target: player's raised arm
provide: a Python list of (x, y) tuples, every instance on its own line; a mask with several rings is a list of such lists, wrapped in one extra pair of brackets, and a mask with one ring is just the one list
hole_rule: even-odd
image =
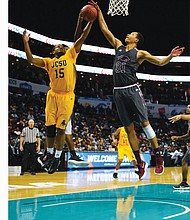
[(169, 63), (172, 58), (175, 57), (176, 57), (182, 54), (185, 48), (183, 47), (180, 48), (178, 45), (177, 47), (173, 48), (170, 54), (164, 58), (161, 59), (157, 57), (152, 55), (148, 52), (146, 51), (140, 50), (138, 54), (138, 61), (139, 59), (141, 64), (144, 60), (145, 60), (151, 63), (159, 66), (163, 66)]
[(75, 49), (77, 53), (79, 53), (81, 49), (82, 45), (87, 37), (91, 29), (93, 22), (88, 22), (84, 29), (83, 30), (81, 35), (74, 44)]
[(172, 123), (174, 123), (179, 120), (190, 120), (190, 115), (188, 114), (178, 114), (180, 115), (176, 115), (172, 117), (171, 117), (167, 119)]
[(45, 65), (44, 61), (43, 60), (43, 59), (38, 58), (34, 58), (31, 51), (29, 44), (30, 35), (29, 33), (28, 35), (26, 30), (24, 30), (23, 35), (23, 39), (24, 47), (28, 62), (31, 64), (35, 65), (35, 66), (43, 68)]
[(97, 10), (98, 14), (98, 20), (100, 28), (102, 32), (111, 45), (116, 49), (120, 46), (122, 45), (122, 43), (119, 39), (115, 38), (111, 31), (109, 30), (104, 18), (101, 10), (97, 3), (92, 0), (88, 3), (94, 6)]
[(76, 29), (74, 35), (74, 41), (75, 41), (81, 36), (83, 29), (82, 31), (82, 26), (83, 18), (80, 12), (78, 17)]

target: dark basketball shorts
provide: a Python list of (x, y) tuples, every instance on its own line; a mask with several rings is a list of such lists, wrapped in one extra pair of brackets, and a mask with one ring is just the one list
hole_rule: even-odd
[(123, 125), (123, 126), (127, 126), (133, 122), (136, 121), (140, 123), (143, 122), (148, 121), (148, 118), (146, 104), (142, 93), (140, 87), (136, 84), (124, 87), (114, 87), (113, 95), (119, 117)]
[(188, 148), (182, 160), (184, 162), (188, 163), (189, 166), (190, 164), (190, 148)]

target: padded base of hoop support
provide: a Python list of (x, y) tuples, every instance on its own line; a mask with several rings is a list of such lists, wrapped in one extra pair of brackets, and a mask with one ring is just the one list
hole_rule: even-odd
[(8, 175), (11, 176), (16, 176), (20, 175), (21, 171), (21, 166), (9, 166), (8, 169)]

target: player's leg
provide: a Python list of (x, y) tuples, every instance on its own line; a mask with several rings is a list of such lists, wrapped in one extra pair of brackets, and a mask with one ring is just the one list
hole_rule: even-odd
[(73, 165), (80, 166), (88, 166), (89, 164), (89, 163), (81, 159), (76, 153), (74, 147), (74, 145), (72, 133), (72, 126), (71, 119), (70, 119), (67, 125), (65, 132), (65, 137), (66, 143), (69, 149), (71, 157), (70, 155), (70, 157), (68, 161), (68, 163)]
[(48, 168), (48, 173), (51, 174), (55, 172), (57, 170), (60, 163), (60, 159), (62, 152), (63, 147), (65, 143), (65, 133), (66, 127), (68, 123), (70, 118), (73, 111), (73, 109), (75, 97), (74, 93), (70, 94), (55, 94), (56, 98), (56, 102), (57, 110), (55, 117), (56, 117), (56, 134), (55, 145), (56, 149), (54, 159), (53, 157), (49, 170)]
[[(139, 112), (138, 108), (142, 108), (143, 103), (142, 102), (141, 97), (138, 91), (139, 91), (137, 86), (135, 86), (130, 88), (119, 90), (114, 90), (114, 99), (119, 117), (121, 121), (125, 128), (126, 133), (127, 131), (129, 141), (137, 162), (139, 170), (139, 179), (143, 179), (145, 177), (146, 171), (148, 164), (145, 162), (141, 160), (139, 149), (139, 143), (136, 134), (133, 121), (134, 122), (135, 121), (134, 117), (134, 113), (138, 113)], [(143, 108), (143, 112), (146, 117), (146, 112)], [(145, 116), (144, 119), (146, 118)]]
[(37, 160), (41, 165), (42, 169), (45, 169), (43, 170), (48, 171), (49, 168), (51, 164), (51, 162), (54, 156), (54, 146), (56, 133), (56, 129), (55, 125), (50, 125), (52, 126), (46, 126), (46, 132), (47, 130), (46, 139), (46, 144), (47, 146), (46, 153), (40, 157), (37, 158)]
[(57, 131), (56, 136), (56, 144), (55, 142), (56, 149), (54, 157), (52, 159), (51, 164), (48, 170), (49, 175), (50, 174), (53, 174), (58, 168), (60, 163), (60, 159), (62, 152), (63, 146), (65, 143), (65, 130), (60, 128), (57, 128), (56, 131)]
[(51, 90), (49, 90), (47, 94), (46, 101), (45, 116), (46, 134), (46, 143), (47, 149), (46, 147), (47, 153), (48, 154), (43, 156), (45, 157), (40, 157), (37, 159), (40, 164), (41, 164), (43, 169), (47, 171), (49, 168), (54, 155), (54, 149), (56, 133), (56, 117), (55, 119), (56, 111), (56, 104), (55, 93)]
[(118, 178), (118, 171), (122, 162), (124, 158), (124, 151), (123, 146), (122, 146), (118, 144), (117, 149), (118, 147), (118, 161), (115, 168), (113, 175), (113, 178)]
[(155, 174), (160, 175), (164, 173), (164, 161), (161, 155), (160, 154), (160, 148), (158, 144), (157, 138), (155, 133), (149, 122), (150, 121), (146, 121), (141, 123), (143, 130), (150, 142), (152, 147), (153, 147), (156, 158), (156, 167), (154, 171)]
[(65, 137), (66, 143), (69, 149), (71, 156), (72, 160), (73, 159), (77, 157), (74, 147), (74, 145), (72, 133), (72, 126), (71, 119), (70, 119), (67, 125), (65, 132)]
[(179, 185), (172, 187), (175, 189), (190, 189), (190, 187), (187, 182), (188, 172), (188, 164), (190, 164), (190, 147), (186, 152), (182, 160), (182, 181)]
[(113, 174), (113, 178), (118, 178), (118, 171), (123, 160), (124, 159), (119, 159), (117, 163)]
[(139, 144), (135, 131), (134, 127), (134, 123), (129, 124), (131, 125), (125, 126), (125, 129), (128, 135), (129, 142), (134, 154), (138, 165), (137, 164), (139, 172), (138, 175), (139, 175), (139, 179), (141, 179), (141, 180), (145, 177), (146, 173), (146, 168), (147, 170), (148, 164), (146, 162), (141, 159), (140, 154), (139, 148)]
[(187, 183), (188, 169), (188, 163), (184, 161), (182, 163), (182, 181)]
[(139, 173), (137, 161), (136, 162), (135, 156), (130, 146), (126, 146), (125, 150), (125, 154), (129, 160), (130, 161), (132, 162), (135, 169), (135, 172), (138, 176)]

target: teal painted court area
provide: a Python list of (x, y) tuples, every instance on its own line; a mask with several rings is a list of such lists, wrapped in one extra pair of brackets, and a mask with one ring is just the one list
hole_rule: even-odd
[(182, 220), (190, 220), (190, 190), (179, 191), (173, 190), (171, 184), (150, 184), (148, 185), (101, 190), (96, 190), (85, 192), (48, 196), (39, 197), (30, 199), (10, 200), (9, 203), (9, 220), (84, 220), (127, 220), (131, 219), (142, 220), (159, 220), (163, 219)]

